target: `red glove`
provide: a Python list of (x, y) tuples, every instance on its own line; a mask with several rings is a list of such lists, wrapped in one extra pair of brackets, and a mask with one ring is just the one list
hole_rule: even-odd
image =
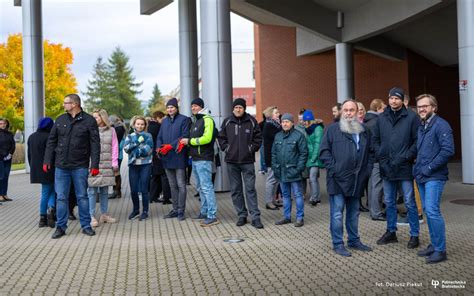
[(51, 168), (50, 164), (43, 164), (43, 172), (46, 173), (51, 169)]
[(90, 171), (91, 176), (97, 176), (99, 173), (99, 169), (93, 168), (91, 168)]
[(165, 155), (174, 148), (169, 144), (163, 144), (160, 149), (159, 152), (160, 154)]
[(180, 142), (179, 143), (177, 149), (177, 151), (179, 154), (186, 145)]

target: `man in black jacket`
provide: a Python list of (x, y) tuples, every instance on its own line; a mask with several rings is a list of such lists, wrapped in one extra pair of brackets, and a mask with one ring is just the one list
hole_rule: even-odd
[(344, 206), (346, 209), (346, 230), (348, 234), (348, 247), (354, 249), (367, 252), (373, 250), (361, 242), (358, 233), (359, 211), (359, 200), (372, 169), (373, 157), (371, 153), (371, 145), (370, 132), (355, 118), (359, 108), (354, 100), (346, 100), (342, 105), (341, 119), (327, 128), (320, 145), (320, 159), (324, 164), (327, 170), (327, 188), (330, 204), (330, 229), (334, 251), (339, 255), (348, 257), (352, 254), (345, 248), (343, 238), (343, 216)]
[(387, 229), (385, 233), (376, 243), (380, 245), (398, 242), (396, 234), (397, 228), (397, 209), (396, 205), (397, 195), (397, 187), (401, 185), (404, 197), (405, 205), (408, 211), (408, 216), (410, 228), (410, 238), (407, 247), (411, 249), (419, 246), (419, 227), (418, 212), (414, 195), (412, 166), (417, 154), (417, 131), (420, 124), (419, 120), (416, 114), (403, 105), (404, 93), (401, 88), (395, 87), (389, 91), (389, 107), (379, 117), (374, 129), (374, 150), (380, 165), (380, 173), (383, 180), (384, 196), (386, 207)]
[(244, 226), (247, 222), (247, 216), (248, 212), (245, 204), (242, 183), (242, 176), (244, 180), (246, 192), (246, 199), (252, 219), (252, 226), (259, 229), (263, 228), (260, 217), (260, 211), (258, 208), (257, 196), (255, 186), (255, 169), (254, 165), (255, 159), (255, 154), (260, 148), (262, 141), (261, 132), (256, 119), (245, 112), (246, 106), (245, 99), (239, 98), (233, 101), (233, 114), (224, 120), (219, 133), (218, 140), (221, 149), (226, 153), (225, 160), (227, 164), (232, 197), (233, 203), (239, 217), (236, 226)]
[(88, 168), (91, 167), (90, 172), (93, 177), (99, 174), (100, 142), (98, 127), (96, 121), (93, 117), (82, 110), (80, 97), (76, 94), (71, 94), (66, 96), (63, 103), (66, 113), (58, 117), (50, 133), (44, 158), (43, 171), (47, 172), (51, 169), (53, 158), (55, 161), (55, 189), (57, 196), (57, 217), (56, 230), (52, 237), (53, 239), (57, 239), (65, 235), (65, 231), (67, 227), (68, 215), (68, 199), (71, 180), (74, 184), (79, 211), (80, 222), (83, 233), (89, 236), (96, 235), (90, 225), (91, 219), (89, 212), (89, 201), (87, 195), (87, 188)]

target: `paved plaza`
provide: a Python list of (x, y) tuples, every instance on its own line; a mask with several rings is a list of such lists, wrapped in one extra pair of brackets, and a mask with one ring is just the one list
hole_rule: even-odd
[[(416, 257), (416, 251), (405, 248), (409, 238), (409, 226), (400, 226), (398, 231), (399, 243), (379, 247), (374, 242), (385, 232), (385, 222), (371, 221), (367, 213), (360, 213), (360, 232), (362, 241), (374, 247), (374, 252), (366, 253), (354, 251), (351, 258), (343, 258), (332, 253), (329, 231), (329, 206), (325, 189), (325, 175), (322, 176), (323, 203), (315, 207), (305, 206), (305, 226), (297, 229), (292, 224), (275, 227), (274, 222), (281, 217), (281, 211), (265, 211), (263, 199), (265, 176), (257, 175), (257, 187), (265, 230), (258, 230), (249, 225), (235, 227), (236, 218), (229, 193), (217, 193), (219, 225), (207, 228), (201, 227), (197, 221), (189, 219), (199, 213), (199, 203), (192, 186), (188, 186), (187, 219), (181, 222), (176, 219), (162, 219), (170, 209), (171, 205), (151, 204), (151, 218), (145, 221), (126, 220), (131, 208), (130, 197), (109, 201), (110, 213), (120, 221), (116, 224), (102, 225), (96, 229), (97, 235), (91, 238), (80, 233), (79, 221), (70, 222), (66, 237), (52, 241), (53, 228), (37, 228), (40, 185), (29, 185), (29, 176), (23, 173), (11, 175), (9, 195), (15, 201), (3, 203), (0, 207), (0, 295), (58, 294), (147, 295), (171, 294), (200, 295), (232, 294), (267, 295), (279, 294), (348, 295), (400, 294), (445, 295), (474, 294), (474, 222), (473, 207), (449, 202), (458, 199), (474, 200), (474, 186), (461, 184), (460, 164), (451, 164), (451, 181), (447, 184), (442, 204), (442, 210), (446, 220), (447, 244), (449, 260), (438, 265), (426, 265), (423, 258)], [(465, 281), (465, 288), (441, 288), (442, 281)], [(423, 247), (429, 243), (427, 224), (421, 225), (421, 242)], [(225, 238), (244, 238), (242, 243), (225, 243)]]

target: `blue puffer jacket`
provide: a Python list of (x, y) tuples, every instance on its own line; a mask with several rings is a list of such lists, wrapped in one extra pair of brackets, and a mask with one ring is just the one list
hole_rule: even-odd
[(179, 139), (184, 138), (190, 138), (190, 123), (191, 121), (189, 117), (177, 113), (172, 119), (169, 115), (162, 121), (160, 130), (156, 142), (156, 149), (160, 148), (162, 144), (171, 144), (173, 150), (169, 151), (166, 155), (161, 157), (163, 168), (168, 169), (182, 169), (186, 168), (188, 160), (188, 148), (184, 147), (180, 153), (176, 151), (179, 143)]
[(448, 122), (437, 115), (435, 115), (430, 121), (427, 128), (423, 125), (419, 127), (418, 132), (417, 146), (418, 152), (415, 165), (414, 164), (413, 173), (418, 183), (424, 183), (428, 181), (439, 180), (448, 180), (448, 169), (447, 165), (448, 161), (454, 154), (455, 149), (452, 130)]

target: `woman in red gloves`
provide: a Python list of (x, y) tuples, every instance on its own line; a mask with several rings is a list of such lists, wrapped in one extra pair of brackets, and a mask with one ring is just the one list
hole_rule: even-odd
[[(99, 226), (99, 223), (115, 223), (117, 219), (110, 217), (108, 210), (108, 194), (109, 186), (115, 186), (115, 172), (118, 171), (118, 142), (115, 130), (110, 124), (108, 117), (108, 113), (104, 109), (100, 109), (93, 112), (92, 114), (96, 121), (99, 129), (100, 143), (100, 151), (99, 174), (95, 176), (90, 175), (88, 178), (88, 188), (87, 190), (89, 202), (89, 210), (91, 218), (91, 226), (95, 227)], [(99, 221), (95, 218), (96, 206), (96, 195), (99, 194), (101, 215)]]
[(146, 132), (147, 122), (143, 116), (134, 116), (131, 121), (131, 126), (133, 130), (127, 137), (125, 141), (124, 150), (128, 155), (129, 175), (129, 179), (131, 191), (131, 195), (133, 204), (133, 212), (127, 217), (131, 220), (139, 216), (139, 192), (142, 196), (142, 200), (143, 210), (138, 220), (143, 220), (148, 218), (149, 202), (149, 185), (151, 174), (152, 153), (154, 145), (152, 137), (150, 133)]

